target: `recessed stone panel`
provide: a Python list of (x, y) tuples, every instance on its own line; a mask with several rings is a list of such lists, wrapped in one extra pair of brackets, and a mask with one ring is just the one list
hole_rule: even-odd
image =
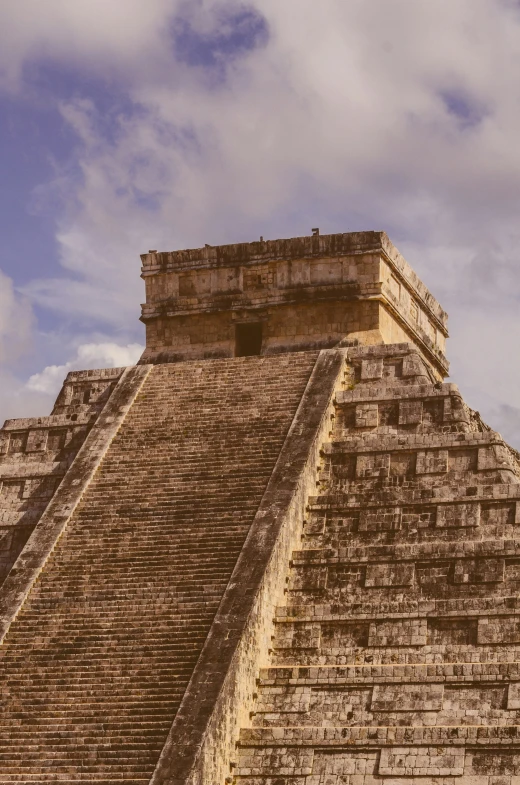
[(466, 756), (468, 773), (467, 782), (460, 783), (462, 785), (498, 785), (520, 785), (520, 752), (513, 749), (506, 750), (484, 749), (467, 751)]
[(369, 564), (366, 569), (365, 587), (379, 587), (408, 586), (412, 585), (414, 580), (415, 564), (407, 562), (395, 563)]
[(432, 450), (418, 451), (416, 469), (417, 474), (433, 474), (446, 473), (448, 470), (448, 450), (438, 449), (440, 450)]
[(403, 358), (402, 365), (402, 376), (406, 378), (413, 376), (426, 376), (427, 372), (423, 362), (422, 362), (418, 354), (408, 354)]
[(321, 626), (321, 646), (324, 651), (337, 652), (343, 653), (347, 649), (367, 646), (369, 638), (369, 622), (342, 622), (324, 622)]
[(360, 513), (358, 531), (363, 532), (394, 531), (399, 529), (401, 524), (401, 509), (393, 507), (382, 507), (378, 508), (361, 509)]
[(361, 404), (356, 406), (355, 415), (355, 427), (359, 428), (364, 427), (377, 427), (378, 423), (378, 404)]
[(469, 472), (477, 471), (477, 462), (478, 450), (471, 448), (469, 449), (453, 449), (448, 451), (448, 471), (460, 473)]
[(417, 425), (422, 422), (423, 412), (423, 405), (422, 401), (401, 401), (399, 404), (399, 425)]
[(314, 749), (306, 747), (291, 747), (255, 748), (241, 749), (237, 766), (234, 773), (236, 776), (247, 777), (251, 776), (260, 777), (269, 776), (272, 772), (276, 772), (277, 777), (290, 776), (288, 777), (305, 776), (312, 774)]
[(29, 431), (26, 446), (26, 452), (40, 452), (45, 450), (47, 441), (48, 431), (45, 429), (35, 429)]
[(427, 622), (427, 643), (431, 646), (462, 646), (475, 645), (477, 642), (477, 628), (478, 620), (474, 618), (429, 618)]
[(290, 587), (292, 590), (305, 591), (319, 591), (325, 587), (327, 580), (327, 566), (307, 566), (299, 565), (293, 569)]
[(366, 381), (378, 379), (382, 378), (383, 372), (383, 358), (377, 358), (375, 359), (370, 359), (362, 360), (361, 367), (361, 380)]
[(480, 515), (480, 505), (477, 503), (465, 503), (463, 504), (443, 504), (437, 506), (436, 525), (439, 528), (456, 528), (475, 527), (479, 525)]
[(378, 453), (362, 454), (357, 456), (356, 469), (356, 475), (360, 478), (388, 477), (390, 466), (390, 456), (388, 453), (384, 454)]
[(322, 285), (333, 284), (341, 282), (343, 273), (341, 259), (322, 259), (320, 260), (313, 260), (310, 264), (310, 283)]
[(57, 452), (64, 448), (66, 444), (67, 440), (67, 429), (57, 429), (49, 431), (47, 440), (46, 449), (51, 452)]
[(337, 564), (329, 567), (326, 585), (327, 589), (335, 589), (352, 590), (365, 583), (365, 579), (366, 565)]
[(304, 649), (317, 648), (320, 646), (321, 634), (321, 628), (320, 624), (315, 624), (304, 623), (300, 624), (277, 624), (273, 644), (273, 648), (277, 650), (286, 649)]
[[(313, 778), (308, 781), (310, 785), (323, 785), (350, 785), (356, 783), (360, 785), (364, 785), (365, 776), (369, 777), (367, 785), (373, 781), (372, 777), (376, 772), (379, 754), (376, 750), (346, 751), (332, 751), (316, 751), (314, 755), (314, 762), (312, 772)], [(271, 785), (275, 785), (274, 779)], [(351, 777), (357, 778), (352, 781)]]
[(311, 695), (311, 688), (306, 686), (297, 686), (289, 688), (273, 687), (262, 689), (254, 709), (256, 713), (268, 713), (281, 712), (285, 714), (298, 713), (305, 713), (309, 710)]
[(486, 617), (478, 619), (478, 643), (482, 645), (487, 644), (501, 644), (520, 643), (520, 616), (499, 616), (497, 617)]
[(373, 647), (390, 646), (394, 647), (405, 646), (425, 646), (427, 637), (427, 624), (426, 619), (396, 619), (394, 620), (378, 621), (370, 623), (369, 640), (368, 645)]
[(481, 521), (483, 525), (499, 526), (514, 525), (516, 517), (516, 502), (499, 502), (497, 503), (485, 503), (481, 504)]
[(520, 682), (513, 682), (508, 685), (508, 689), (507, 708), (510, 710), (520, 710)]
[(400, 451), (393, 452), (390, 457), (390, 467), (389, 474), (393, 477), (410, 477), (414, 475), (416, 471), (416, 460), (417, 456), (416, 452), (398, 450)]
[(27, 443), (28, 435), (27, 431), (13, 431), (9, 433), (8, 453), (10, 454), (21, 453), (25, 452)]
[(432, 528), (435, 524), (436, 518), (436, 508), (431, 506), (413, 505), (415, 506), (403, 507), (402, 510), (402, 525), (407, 526), (409, 530), (418, 529), (416, 530)]
[(437, 585), (444, 585), (449, 582), (452, 569), (452, 563), (448, 561), (443, 561), (439, 559), (435, 559), (428, 562), (421, 561), (416, 564), (416, 579), (419, 586), (427, 586), (431, 589)]
[(388, 684), (386, 685), (376, 685), (373, 689), (371, 705), (371, 710), (379, 712), (408, 711), (439, 711), (443, 706), (444, 684)]
[(455, 561), (454, 570), (454, 584), (466, 583), (471, 584), (504, 582), (505, 566), (504, 559), (463, 559)]
[(390, 748), (384, 747), (381, 751), (379, 766), (379, 774), (383, 776), (416, 777), (429, 776), (447, 777), (463, 775), (464, 769), (465, 751), (463, 747), (447, 747), (438, 746), (434, 747), (396, 747)]

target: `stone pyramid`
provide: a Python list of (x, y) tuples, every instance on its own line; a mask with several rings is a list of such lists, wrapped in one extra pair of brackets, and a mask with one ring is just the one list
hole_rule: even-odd
[(383, 233), (370, 232), (308, 237), (144, 255), (146, 349), (137, 367), (69, 373), (50, 416), (6, 421), (0, 435), (0, 783), (90, 783), (102, 785), (520, 785), (520, 457), (464, 403), (456, 385), (446, 382), (446, 314)]

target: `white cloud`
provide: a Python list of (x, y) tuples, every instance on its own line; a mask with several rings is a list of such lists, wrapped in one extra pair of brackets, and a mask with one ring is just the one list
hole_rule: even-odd
[[(187, 4), (164, 0), (113, 0), (109, 4), (83, 0), (73, 3), (6, 0), (0, 10), (0, 29), (13, 31), (0, 54), (10, 85), (20, 84), (21, 65), (45, 54), (98, 75), (103, 68), (117, 74), (138, 110), (113, 118), (110, 137), (103, 132), (100, 111), (90, 99), (78, 98), (61, 105), (65, 124), (77, 134), (80, 180), (64, 169), (48, 187), (61, 196), (63, 206), (57, 233), (64, 275), (31, 281), (23, 290), (34, 302), (60, 315), (129, 329), (135, 320), (142, 295), (138, 254), (150, 248), (164, 249), (305, 233), (318, 224), (324, 232), (361, 228), (386, 230), (451, 314), (453, 375), (492, 426), (493, 415), (513, 423), (519, 379), (512, 362), (520, 336), (517, 315), (520, 298), (518, 215), (520, 204), (520, 110), (516, 87), (520, 80), (520, 12), (516, 3), (503, 0), (370, 0), (328, 0), (326, 9), (314, 0), (254, 0), (248, 5), (265, 17), (269, 32), (269, 43), (228, 64), (226, 80), (210, 79), (206, 70), (175, 61), (168, 29), (174, 12), (188, 13), (191, 25), (205, 36), (222, 29), (222, 9), (232, 4), (213, 0)], [(51, 383), (50, 369), (40, 383)]]
[(42, 371), (32, 375), (29, 379), (26, 386), (28, 391), (56, 395), (60, 389), (67, 373), (72, 370), (79, 370), (112, 367), (122, 367), (136, 364), (145, 347), (138, 344), (129, 344), (125, 346), (121, 346), (114, 343), (91, 343), (78, 346), (75, 357), (62, 365), (52, 365), (45, 367)]
[(0, 428), (6, 419), (46, 415), (50, 412), (55, 396), (27, 389), (26, 382), (6, 368), (0, 368)]
[(29, 301), (24, 297), (15, 292), (12, 280), (0, 271), (0, 364), (14, 361), (26, 351), (30, 343), (33, 320), (33, 316)]
[(74, 65), (107, 75), (107, 70), (130, 76), (143, 60), (148, 63), (152, 52), (160, 53), (162, 47), (156, 46), (163, 38), (165, 20), (175, 11), (178, 4), (175, 0), (99, 0), (76, 0), (70, 3), (59, 0), (48, 0), (43, 4), (37, 0), (3, 0), (0, 6), (0, 27), (5, 37), (0, 50), (0, 84), (13, 89), (19, 85), (24, 65), (40, 58)]

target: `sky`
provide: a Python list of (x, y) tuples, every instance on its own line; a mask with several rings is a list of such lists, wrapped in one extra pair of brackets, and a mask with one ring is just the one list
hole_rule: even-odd
[(384, 229), (449, 314), (451, 375), (472, 408), (520, 450), (520, 342), (520, 3), (515, 0), (281, 0), (73, 0), (1, 0), (0, 11), (0, 419), (47, 414), (67, 370), (133, 364), (144, 344), (144, 328), (138, 319), (144, 294), (139, 255), (151, 248), (163, 250), (304, 235), (319, 225), (321, 233)]

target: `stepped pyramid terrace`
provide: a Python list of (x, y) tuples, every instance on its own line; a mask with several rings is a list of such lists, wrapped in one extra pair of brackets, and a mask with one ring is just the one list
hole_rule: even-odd
[(136, 367), (69, 372), (50, 416), (5, 421), (0, 437), (0, 783), (122, 785), (520, 785), (520, 456), (464, 402), (455, 383), (446, 382), (447, 315), (383, 232), (311, 236), (142, 255), (146, 349)]

